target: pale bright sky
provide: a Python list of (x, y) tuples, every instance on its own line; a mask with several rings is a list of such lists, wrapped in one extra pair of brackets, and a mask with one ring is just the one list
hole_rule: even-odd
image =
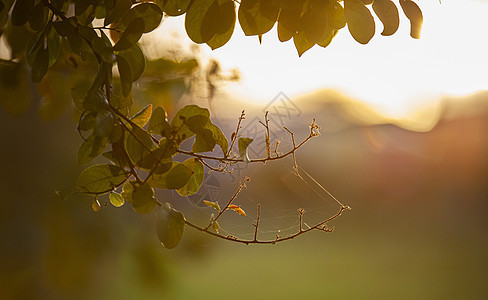
[[(281, 43), (277, 38), (276, 27), (263, 36), (263, 44), (259, 44), (257, 37), (245, 37), (238, 23), (233, 37), (225, 46), (213, 51), (206, 45), (202, 46), (203, 56), (217, 58), (225, 69), (238, 68), (242, 75), (241, 83), (233, 86), (231, 93), (249, 101), (266, 103), (273, 99), (280, 91), (292, 98), (318, 89), (335, 88), (346, 94), (369, 104), (378, 111), (392, 117), (401, 117), (425, 103), (431, 103), (441, 95), (464, 95), (483, 89), (488, 89), (488, 1), (478, 0), (443, 0), (441, 4), (436, 0), (423, 0), (417, 2), (423, 11), (424, 21), (421, 40), (409, 38), (409, 21), (400, 10), (401, 25), (398, 31), (393, 36), (387, 37), (381, 36), (382, 24), (377, 20), (376, 35), (368, 45), (361, 45), (354, 41), (346, 28), (342, 29), (328, 48), (314, 47), (299, 58), (292, 41)], [(164, 34), (178, 30), (185, 43), (191, 43), (184, 32), (184, 17), (166, 19), (159, 31)]]

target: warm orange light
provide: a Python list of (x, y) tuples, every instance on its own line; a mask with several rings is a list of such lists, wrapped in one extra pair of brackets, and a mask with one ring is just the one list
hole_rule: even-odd
[[(472, 0), (463, 1), (424, 1), (418, 2), (424, 13), (424, 23), (420, 40), (410, 39), (408, 19), (401, 13), (401, 24), (398, 32), (389, 38), (380, 35), (382, 28), (381, 22), (377, 20), (376, 35), (369, 44), (364, 46), (355, 42), (346, 29), (342, 30), (327, 49), (316, 46), (299, 58), (292, 41), (284, 43), (279, 42), (275, 29), (264, 35), (261, 46), (257, 37), (245, 37), (237, 23), (235, 33), (230, 42), (223, 47), (214, 51), (206, 46), (202, 46), (202, 56), (208, 58), (213, 57), (220, 61), (224, 68), (238, 68), (242, 75), (242, 83), (229, 86), (229, 96), (236, 97), (249, 102), (268, 103), (278, 92), (283, 92), (293, 99), (304, 93), (309, 93), (319, 89), (334, 88), (349, 96), (364, 102), (372, 108), (386, 117), (395, 119), (400, 123), (404, 120), (411, 125), (415, 125), (415, 117), (411, 113), (416, 113), (426, 105), (433, 106), (442, 95), (458, 95), (472, 93), (481, 89), (488, 89), (488, 81), (485, 74), (488, 69), (488, 43), (483, 37), (488, 36), (487, 2)], [(183, 18), (168, 19), (162, 26), (162, 32), (179, 30), (184, 41), (188, 38), (184, 32)]]

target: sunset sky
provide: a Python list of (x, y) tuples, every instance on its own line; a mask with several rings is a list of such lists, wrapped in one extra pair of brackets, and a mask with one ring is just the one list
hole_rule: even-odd
[[(263, 44), (259, 44), (257, 37), (245, 37), (238, 24), (230, 42), (221, 48), (213, 51), (206, 45), (201, 46), (203, 56), (217, 58), (225, 69), (238, 68), (242, 75), (242, 81), (229, 89), (230, 94), (247, 101), (266, 103), (274, 98), (280, 91), (292, 98), (320, 89), (335, 88), (346, 94), (369, 104), (376, 110), (390, 117), (402, 117), (426, 104), (431, 104), (442, 95), (465, 95), (488, 87), (488, 19), (485, 15), (488, 11), (488, 1), (478, 0), (448, 1), (425, 0), (417, 2), (425, 14), (421, 40), (410, 39), (408, 19), (400, 12), (400, 27), (395, 35), (388, 37), (381, 36), (382, 23), (376, 18), (376, 35), (368, 45), (361, 45), (354, 41), (347, 29), (342, 29), (328, 48), (314, 47), (299, 58), (291, 40), (283, 44), (278, 40), (275, 27), (263, 37)], [(159, 33), (179, 32), (184, 44), (191, 43), (184, 32), (184, 17), (166, 19), (159, 30)]]

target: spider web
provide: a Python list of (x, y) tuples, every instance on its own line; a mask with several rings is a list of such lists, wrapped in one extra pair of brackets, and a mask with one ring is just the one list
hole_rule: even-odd
[[(232, 204), (239, 206), (246, 212), (246, 216), (241, 216), (231, 210), (224, 212), (218, 220), (221, 235), (232, 235), (242, 239), (253, 240), (257, 221), (257, 208), (260, 204), (258, 240), (274, 240), (278, 236), (284, 237), (294, 234), (300, 230), (299, 208), (305, 210), (302, 221), (302, 228), (306, 229), (319, 223), (336, 214), (342, 205), (314, 177), (321, 174), (310, 174), (305, 170), (300, 168), (298, 177), (293, 168), (293, 161), (290, 155), (283, 159), (268, 162), (265, 166), (261, 164), (240, 163), (232, 165), (233, 174), (214, 172), (205, 175), (202, 186), (196, 194), (188, 197), (181, 197), (175, 191), (157, 190), (157, 198), (162, 202), (170, 201), (176, 209), (181, 210), (189, 221), (205, 228), (210, 222), (212, 214), (217, 215), (218, 211), (206, 205), (204, 201), (217, 202), (223, 209), (239, 187), (239, 183), (247, 176), (251, 177), (251, 181), (247, 183), (247, 188), (241, 192)], [(286, 126), (296, 133), (297, 140), (309, 134), (308, 122), (303, 124), (302, 111), (281, 91), (271, 102), (259, 112), (248, 114), (247, 113), (239, 131), (239, 137), (248, 137), (254, 139), (247, 149), (251, 158), (266, 157), (267, 149), (265, 136), (269, 133), (271, 156), (294, 149), (290, 132), (283, 127)], [(213, 121), (226, 133), (235, 131), (236, 119), (218, 119), (214, 116)], [(219, 162), (206, 161), (217, 168)], [(306, 155), (305, 149), (300, 149), (297, 154)], [(190, 147), (193, 140), (188, 140), (184, 146)], [(232, 153), (239, 153), (236, 144)], [(267, 115), (267, 121), (262, 118)]]
[[(218, 220), (220, 234), (236, 236), (240, 239), (253, 240), (257, 217), (257, 207), (260, 203), (260, 218), (258, 240), (274, 240), (277, 235), (284, 237), (291, 235), (299, 231), (300, 226), (298, 209), (304, 209), (302, 229), (315, 225), (336, 214), (342, 204), (329, 193), (314, 177), (321, 174), (310, 174), (305, 170), (300, 168), (298, 177), (293, 169), (293, 160), (290, 156), (280, 160), (269, 162), (264, 166), (260, 164), (241, 163), (232, 165), (233, 174), (227, 174), (214, 172), (206, 174), (203, 184), (197, 194), (185, 198), (187, 201), (173, 201), (186, 203), (188, 207), (181, 205), (181, 209), (191, 222), (205, 227), (209, 224), (212, 214), (217, 215), (218, 211), (206, 205), (204, 201), (217, 202), (223, 209), (239, 187), (239, 182), (248, 176), (252, 179), (246, 184), (247, 188), (241, 192), (232, 204), (238, 205), (246, 212), (246, 216), (241, 216), (231, 210), (224, 212)], [(272, 156), (293, 149), (290, 133), (284, 126), (295, 132), (298, 139), (309, 134), (308, 120), (304, 123), (301, 110), (281, 91), (269, 104), (259, 112), (246, 114), (245, 119), (239, 131), (239, 136), (254, 139), (247, 149), (249, 157), (266, 157), (267, 152), (265, 138), (267, 131), (264, 125), (268, 124)], [(235, 130), (235, 120), (225, 119), (215, 120), (217, 125), (227, 132)], [(306, 154), (304, 149), (299, 149), (299, 155)], [(267, 115), (268, 122), (262, 118)], [(239, 153), (237, 149), (233, 149), (234, 153)], [(179, 197), (175, 192), (172, 197)]]
[[(289, 161), (264, 167), (260, 166), (249, 166), (246, 170), (246, 175), (251, 177), (251, 181), (246, 184), (247, 188), (241, 192), (232, 204), (239, 205), (246, 212), (246, 216), (241, 216), (230, 210), (226, 211), (219, 219), (219, 234), (237, 236), (240, 239), (252, 240), (257, 219), (257, 204), (261, 205), (259, 230), (258, 235), (258, 240), (273, 240), (277, 236), (286, 237), (299, 231), (299, 209), (305, 209), (303, 220), (303, 229), (313, 226), (335, 214), (342, 204), (338, 201), (305, 170), (300, 168), (300, 176), (296, 175)], [(216, 202), (223, 208), (238, 188), (240, 182), (227, 174), (212, 173), (207, 175), (202, 187), (198, 193), (185, 199), (189, 207), (183, 208), (186, 215), (191, 215), (192, 220), (196, 220), (202, 226), (208, 225), (212, 213), (216, 215), (217, 211), (207, 206), (203, 200)], [(173, 197), (180, 197), (173, 193)]]

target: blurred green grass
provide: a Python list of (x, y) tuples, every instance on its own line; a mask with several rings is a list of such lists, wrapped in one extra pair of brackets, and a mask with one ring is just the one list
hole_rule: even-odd
[[(230, 244), (223, 242), (214, 244), (204, 258), (180, 258), (170, 259), (170, 286), (136, 292), (132, 295), (149, 299), (323, 299), (484, 299), (488, 296), (486, 285), (488, 259), (486, 255), (488, 248), (487, 242), (479, 242), (482, 237), (474, 238), (449, 235), (441, 236), (436, 232), (425, 230), (422, 234), (412, 233), (391, 238), (387, 238), (381, 234), (381, 229), (370, 228), (358, 234), (339, 230), (332, 234), (315, 233), (291, 242), (270, 246), (247, 246)], [(128, 299), (126, 292), (122, 288), (116, 296)]]

